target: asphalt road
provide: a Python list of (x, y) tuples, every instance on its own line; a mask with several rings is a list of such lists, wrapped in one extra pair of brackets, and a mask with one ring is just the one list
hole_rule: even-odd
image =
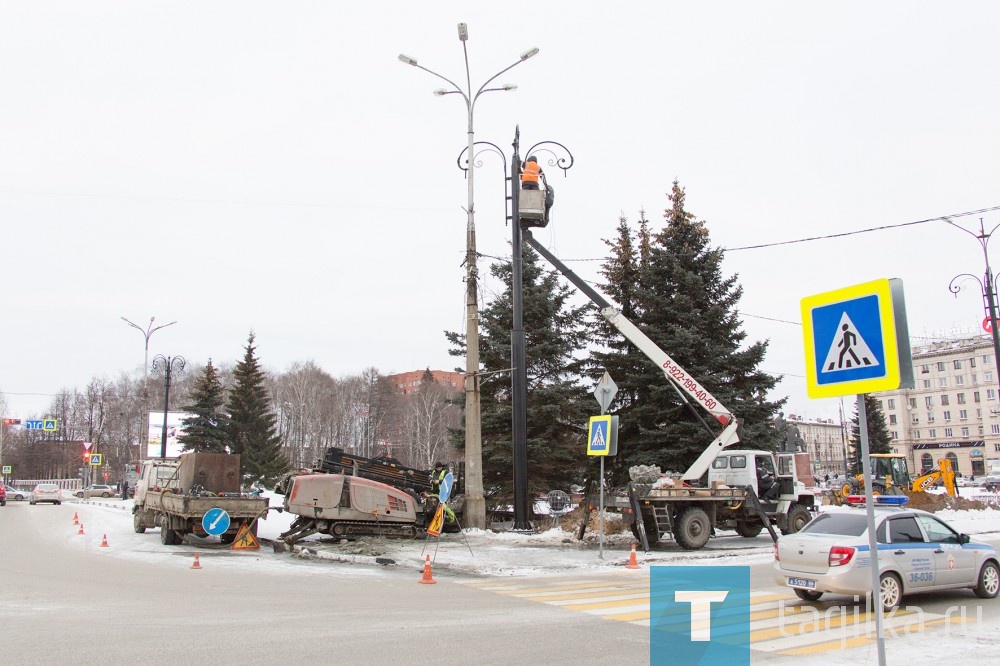
[(421, 664), (535, 663), (558, 664), (645, 664), (649, 661), (647, 629), (495, 594), (442, 578), (434, 585), (418, 585), (419, 573), (408, 570), (354, 568), (320, 562), (296, 562), (287, 555), (221, 551), (203, 554), (201, 570), (190, 569), (193, 547), (162, 547), (154, 535), (150, 535), (149, 555), (120, 556), (109, 549), (82, 549), (72, 544), (74, 503), (57, 506), (11, 503), (0, 509), (0, 543), (4, 544), (0, 577), (0, 659), (5, 663), (41, 664), (276, 664), (280, 663)]

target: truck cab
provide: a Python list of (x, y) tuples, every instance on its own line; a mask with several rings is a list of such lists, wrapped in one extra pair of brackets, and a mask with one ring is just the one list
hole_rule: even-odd
[[(767, 451), (745, 450), (723, 450), (713, 461), (708, 474), (709, 487), (715, 487), (721, 483), (731, 487), (752, 487), (766, 513), (773, 517), (776, 525), (786, 534), (797, 532), (812, 518), (810, 511), (815, 508), (815, 496), (797, 476), (795, 454), (773, 454)], [(758, 468), (771, 477), (776, 487), (772, 490), (762, 488)]]
[(152, 489), (157, 490), (167, 488), (172, 489), (179, 488), (179, 479), (177, 473), (178, 461), (174, 459), (149, 459), (143, 461), (140, 475), (135, 484), (134, 493), (135, 504), (140, 507), (143, 503), (147, 492)]

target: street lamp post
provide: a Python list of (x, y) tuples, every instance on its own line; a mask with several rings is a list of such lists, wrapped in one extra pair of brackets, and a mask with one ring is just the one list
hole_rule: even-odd
[(996, 303), (997, 291), (996, 282), (991, 270), (988, 254), (988, 244), (992, 235), (1000, 225), (994, 226), (989, 233), (985, 232), (983, 222), (980, 218), (980, 230), (978, 234), (968, 230), (956, 224), (946, 217), (941, 219), (976, 238), (982, 247), (985, 265), (985, 272), (982, 280), (974, 274), (963, 273), (954, 277), (949, 284), (949, 291), (957, 296), (961, 288), (961, 283), (966, 277), (974, 280), (980, 285), (991, 330), (994, 352), (994, 366), (997, 373), (997, 380), (1000, 384), (1000, 330), (998, 332)]
[(178, 323), (175, 321), (155, 327), (152, 326), (156, 317), (151, 317), (148, 326), (144, 329), (126, 318), (122, 316), (121, 319), (129, 325), (142, 333), (144, 337), (145, 345), (145, 351), (143, 367), (144, 374), (143, 378), (142, 401), (140, 420), (140, 432), (138, 433), (139, 451), (139, 460), (145, 459), (146, 448), (143, 444), (144, 440), (148, 437), (148, 425), (146, 422), (148, 407), (149, 340), (156, 331), (166, 327)]
[[(466, 324), (465, 425), (465, 518), (468, 527), (485, 529), (485, 501), (483, 493), (479, 379), (478, 274), (474, 214), (474, 184), (473, 169), (466, 169), (467, 184)], [(473, 94), (467, 49), (468, 31), (465, 23), (459, 23), (458, 35), (463, 47), (466, 75), (466, 85), (464, 89), (453, 81), (419, 64), (415, 58), (401, 54), (397, 58), (402, 62), (422, 70), (448, 83), (453, 88), (434, 90), (435, 95), (459, 94), (464, 100), (467, 108), (467, 128), (469, 160), (473, 159), (474, 143), (474, 114), (475, 104), (479, 97), (486, 92), (517, 89), (515, 85), (507, 84), (492, 88), (488, 87), (496, 78), (539, 52), (539, 48), (533, 48), (521, 54), (519, 60), (493, 75)]]
[(152, 370), (156, 370), (162, 365), (165, 377), (165, 386), (163, 416), (163, 426), (161, 436), (161, 449), (160, 458), (166, 458), (169, 397), (171, 375), (173, 371), (182, 372), (187, 362), (182, 356), (168, 357), (164, 357), (161, 353), (153, 358)]

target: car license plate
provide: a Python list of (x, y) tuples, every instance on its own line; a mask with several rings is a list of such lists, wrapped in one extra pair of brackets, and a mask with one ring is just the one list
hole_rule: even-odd
[(816, 585), (816, 581), (808, 579), (796, 578), (789, 577), (787, 580), (789, 586), (803, 588), (814, 589)]

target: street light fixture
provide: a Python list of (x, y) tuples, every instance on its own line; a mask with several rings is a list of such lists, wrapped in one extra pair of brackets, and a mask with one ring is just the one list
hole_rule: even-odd
[(994, 366), (998, 375), (997, 379), (1000, 384), (1000, 333), (997, 326), (997, 310), (996, 306), (997, 290), (995, 279), (991, 270), (988, 254), (988, 243), (993, 233), (1000, 227), (1000, 223), (992, 228), (990, 232), (986, 234), (982, 219), (980, 217), (980, 232), (977, 234), (954, 223), (949, 218), (943, 217), (944, 221), (977, 239), (982, 247), (985, 265), (985, 272), (983, 278), (967, 273), (960, 274), (954, 277), (949, 284), (949, 291), (957, 297), (961, 287), (960, 282), (967, 278), (973, 279), (980, 285), (988, 318), (990, 322), (994, 353)]
[[(480, 413), (480, 396), (478, 376), (479, 367), (478, 306), (478, 276), (474, 211), (474, 184), (473, 169), (468, 167), (466, 174), (468, 183), (467, 196), (466, 313), (466, 364), (465, 387), (466, 398), (465, 419), (465, 464), (466, 486), (465, 515), (467, 527), (485, 529), (485, 501), (483, 493), (481, 428)], [(468, 31), (466, 24), (462, 23), (458, 25), (458, 37), (462, 43), (465, 64), (466, 84), (464, 89), (450, 79), (419, 64), (415, 58), (402, 54), (397, 57), (403, 63), (420, 69), (448, 83), (452, 88), (435, 91), (436, 95), (458, 94), (464, 99), (467, 109), (468, 161), (471, 167), (474, 151), (474, 111), (476, 102), (483, 93), (494, 91), (516, 89), (510, 84), (497, 88), (487, 87), (498, 77), (538, 53), (539, 48), (532, 48), (521, 54), (519, 60), (493, 75), (473, 94), (467, 49)]]
[(152, 369), (155, 370), (162, 366), (165, 378), (165, 388), (163, 414), (163, 424), (161, 436), (161, 449), (160, 458), (166, 458), (168, 417), (169, 397), (171, 375), (173, 371), (180, 372), (184, 369), (186, 362), (182, 356), (168, 357), (159, 354), (153, 359)]
[(148, 357), (149, 349), (149, 341), (153, 333), (161, 329), (177, 323), (177, 321), (173, 321), (159, 326), (152, 327), (156, 317), (151, 317), (148, 326), (144, 329), (123, 316), (120, 318), (129, 325), (142, 333), (144, 337), (145, 345), (145, 351), (143, 367), (144, 374), (143, 379), (142, 402), (142, 407), (140, 419), (140, 432), (138, 433), (139, 451), (139, 460), (145, 459), (145, 447), (143, 444), (144, 439), (148, 437), (148, 424), (145, 422), (148, 414), (148, 383), (149, 361)]

